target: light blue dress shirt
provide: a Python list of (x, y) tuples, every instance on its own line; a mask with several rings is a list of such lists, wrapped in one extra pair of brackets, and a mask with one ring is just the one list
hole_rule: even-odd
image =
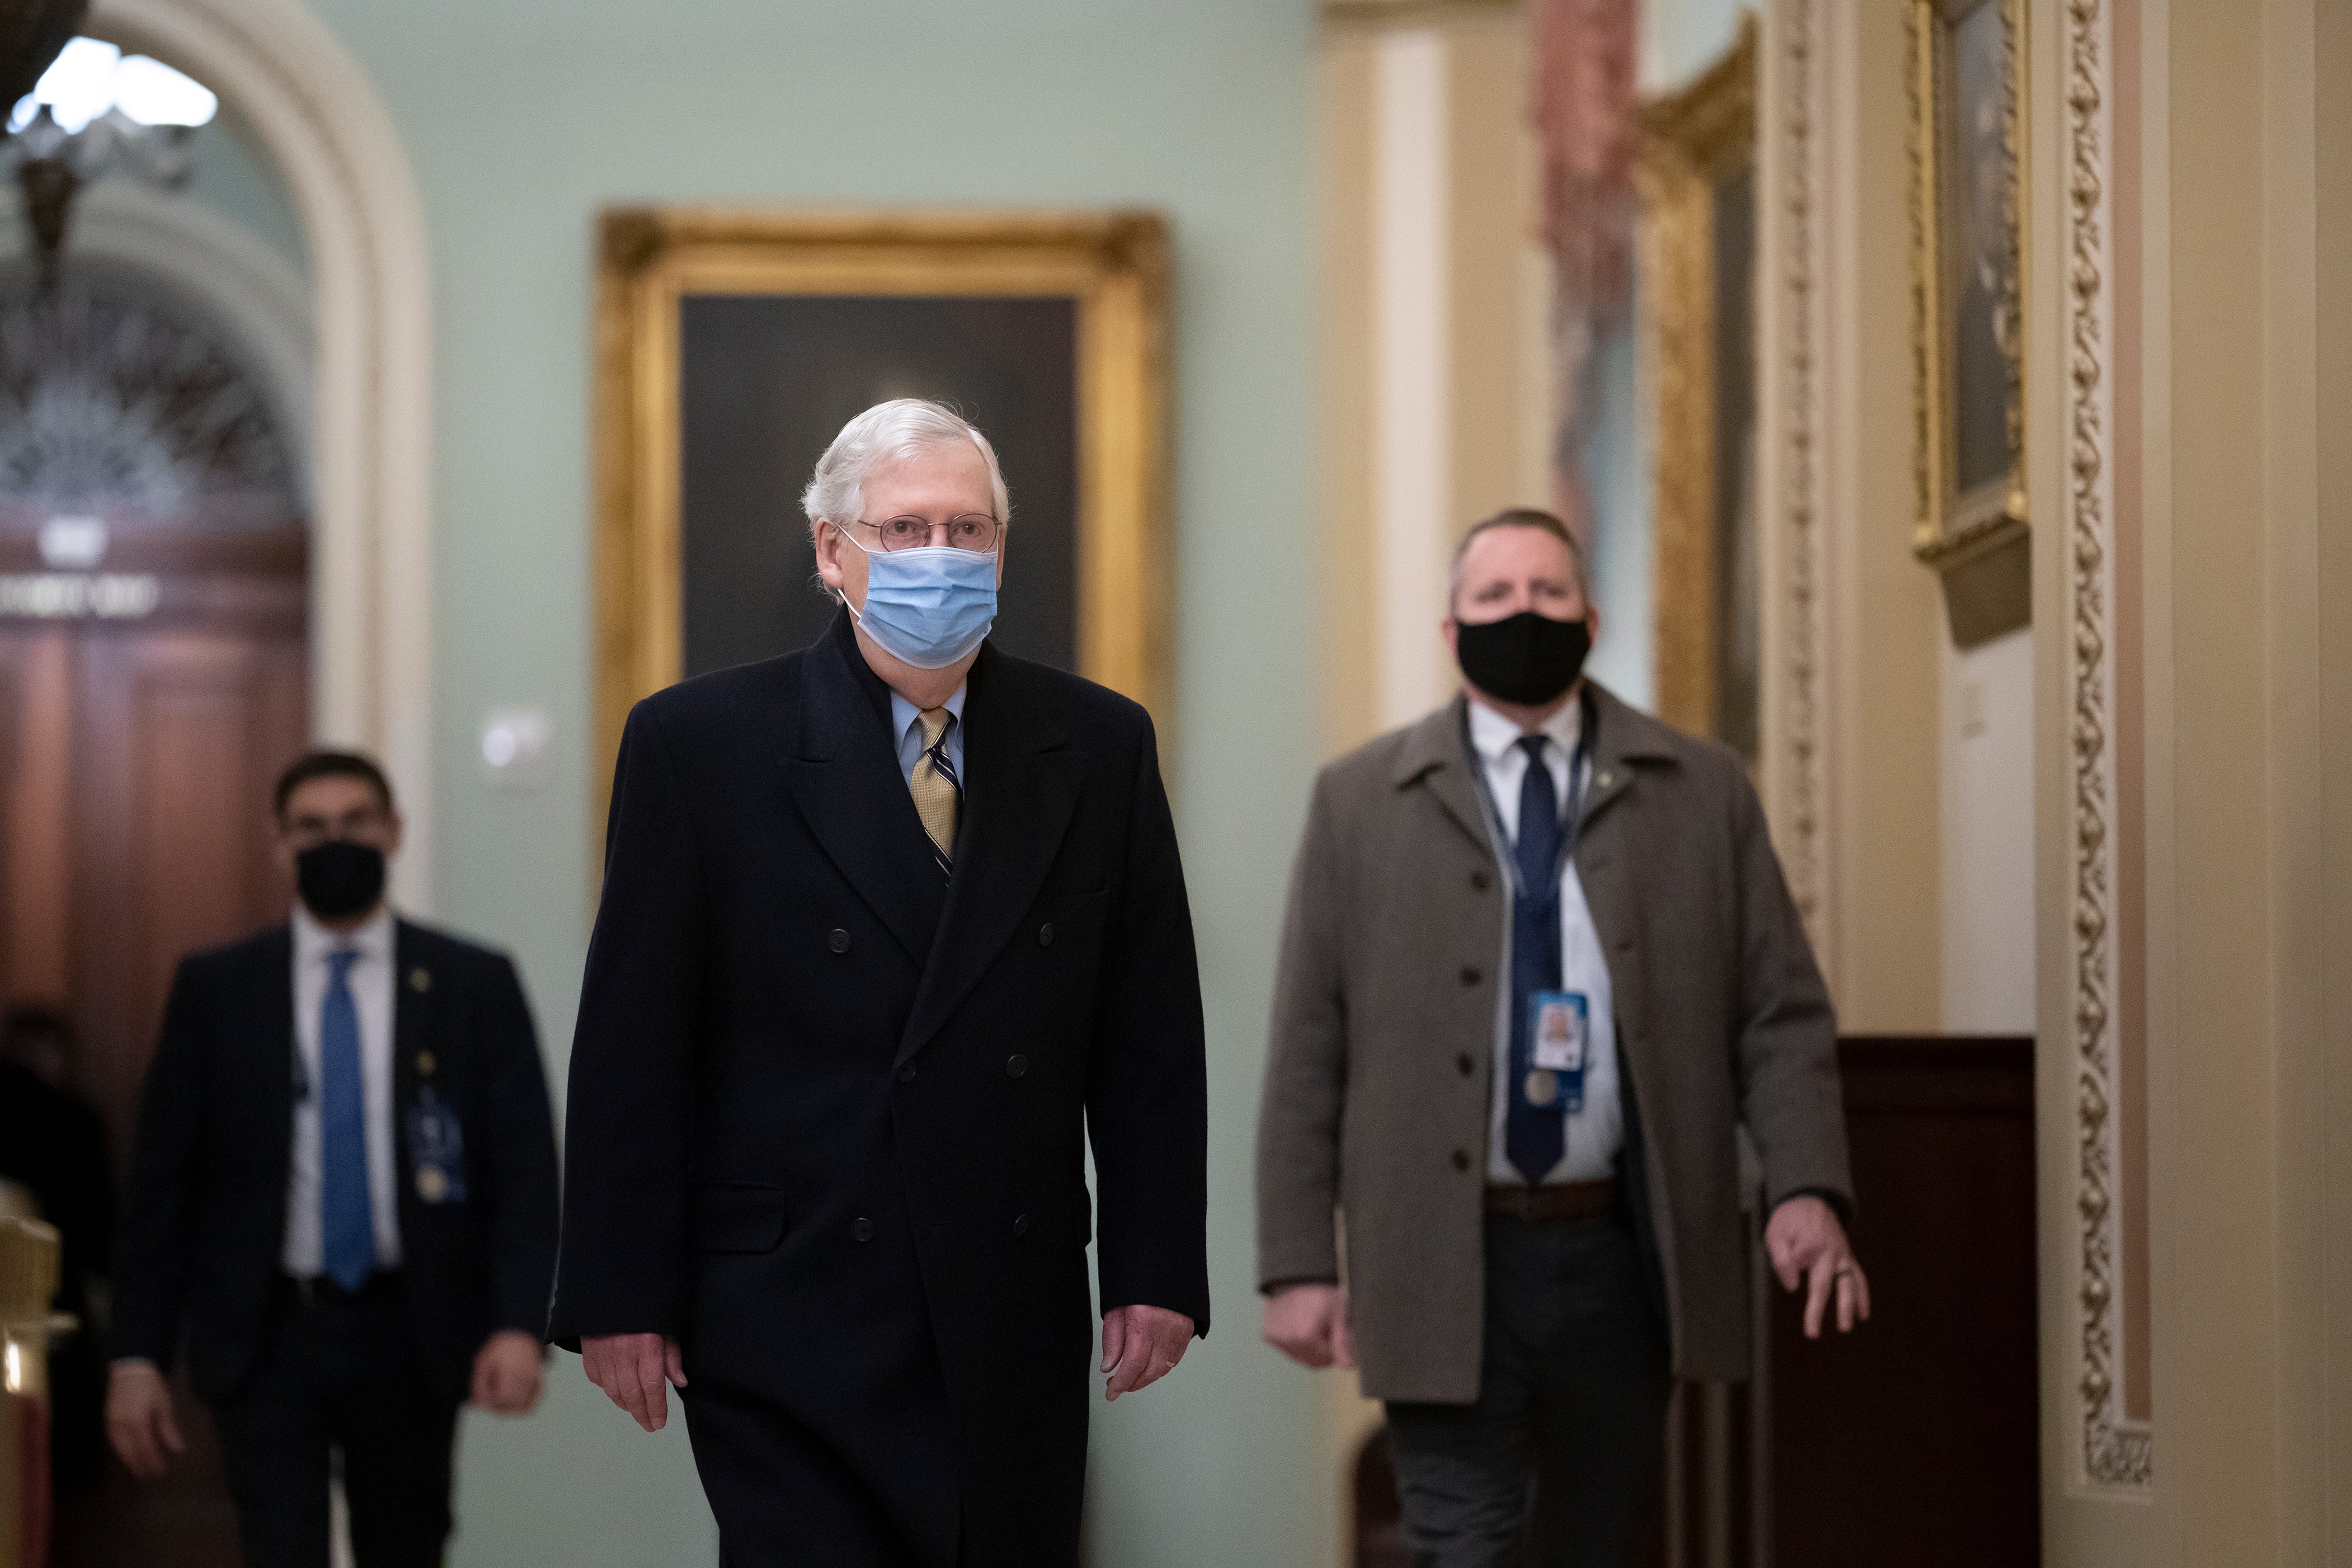
[[(890, 699), (895, 747), (903, 779), (911, 786), (911, 776), (924, 752), (919, 709), (893, 689)], [(961, 684), (942, 705), (957, 721), (948, 729), (945, 750), (959, 784), (966, 783), (964, 730), (961, 716), (969, 683)]]

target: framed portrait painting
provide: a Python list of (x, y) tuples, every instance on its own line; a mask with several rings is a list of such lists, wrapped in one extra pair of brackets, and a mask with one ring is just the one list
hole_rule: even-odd
[(2030, 617), (2030, 551), (2024, 472), (2023, 149), (2021, 0), (1911, 0), (1916, 508), (1914, 550), (1942, 575), (1952, 635), (1960, 647), (1972, 646), (2026, 625)]
[(1002, 601), (992, 639), (1008, 651), (1081, 673), (1168, 715), (1167, 239), (1154, 213), (808, 213), (654, 208), (606, 211), (601, 221), (596, 336), (597, 780), (605, 788), (628, 710), (641, 697), (686, 677), (793, 650), (815, 639), (835, 610), (820, 588), (801, 494), (824, 450), (848, 418), (878, 401), (913, 395), (950, 404), (991, 437), (1012, 495)]
[(1736, 46), (1688, 86), (1641, 106), (1635, 177), (1640, 202), (1641, 337), (1652, 447), (1656, 692), (1660, 715), (1678, 727), (1722, 741), (1755, 764), (1761, 752), (1761, 575), (1757, 455), (1758, 418), (1755, 297), (1757, 29), (1753, 14), (1745, 16)]

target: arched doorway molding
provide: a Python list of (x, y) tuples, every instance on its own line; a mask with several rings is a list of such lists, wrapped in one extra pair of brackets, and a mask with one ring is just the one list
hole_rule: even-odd
[(316, 357), (310, 433), (315, 503), (311, 558), (311, 705), (313, 735), (321, 742), (362, 745), (383, 760), (401, 795), (409, 832), (394, 876), (394, 896), (409, 910), (430, 910), (432, 852), (430, 342), (429, 256), (419, 193), (389, 115), (364, 73), (324, 25), (297, 0), (96, 0), (84, 31), (184, 69), (231, 103), (257, 132), (292, 194), (303, 226), (310, 267)]
[[(68, 245), (76, 271), (121, 272), (161, 293), (210, 328), (256, 377), (293, 458), (305, 509), (315, 508), (316, 348), (310, 285), (291, 262), (240, 226), (183, 196), (161, 194), (128, 181), (106, 181), (89, 189), (75, 203)], [(0, 275), (20, 287), (31, 266), (29, 237), (18, 214), (0, 207)]]

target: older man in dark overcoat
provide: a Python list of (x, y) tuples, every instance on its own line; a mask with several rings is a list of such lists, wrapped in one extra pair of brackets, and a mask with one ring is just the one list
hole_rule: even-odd
[(1111, 1397), (1162, 1376), (1207, 1327), (1204, 1047), (1194, 947), (1172, 824), (1144, 710), (1105, 689), (988, 646), (1010, 505), (989, 443), (948, 409), (901, 399), (853, 419), (825, 455), (804, 498), (824, 581), (845, 605), (830, 630), (801, 652), (685, 682), (638, 704), (627, 724), (614, 788), (604, 895), (588, 961), (570, 1079), (566, 1204), (551, 1338), (583, 1348), (588, 1375), (650, 1431), (677, 1386), (730, 1568), (1074, 1564), (1077, 1558), (1092, 1330), (1085, 1255), (1094, 1237)]

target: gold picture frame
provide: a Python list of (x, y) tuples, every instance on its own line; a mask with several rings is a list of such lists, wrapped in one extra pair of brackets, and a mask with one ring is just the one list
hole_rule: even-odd
[(1909, 10), (1915, 387), (1915, 554), (1939, 573), (1955, 644), (1969, 647), (2026, 625), (2031, 617), (2030, 537), (2025, 479), (2025, 252), (2026, 170), (2022, 0), (1911, 0)]
[(1744, 15), (1735, 46), (1688, 86), (1640, 107), (1635, 180), (1639, 200), (1640, 339), (1650, 406), (1656, 689), (1659, 715), (1681, 729), (1727, 741), (1754, 761), (1760, 748), (1759, 659), (1754, 442), (1756, 428), (1754, 268), (1758, 28), (1753, 13)]
[(597, 831), (625, 717), (636, 700), (681, 679), (686, 641), (681, 556), (682, 304), (692, 296), (943, 297), (1066, 298), (1075, 302), (1076, 410), (1075, 518), (1076, 663), (1080, 674), (1141, 701), (1169, 726), (1171, 545), (1168, 489), (1169, 248), (1165, 219), (1150, 211), (975, 213), (744, 210), (656, 207), (606, 210), (600, 221), (594, 345)]

